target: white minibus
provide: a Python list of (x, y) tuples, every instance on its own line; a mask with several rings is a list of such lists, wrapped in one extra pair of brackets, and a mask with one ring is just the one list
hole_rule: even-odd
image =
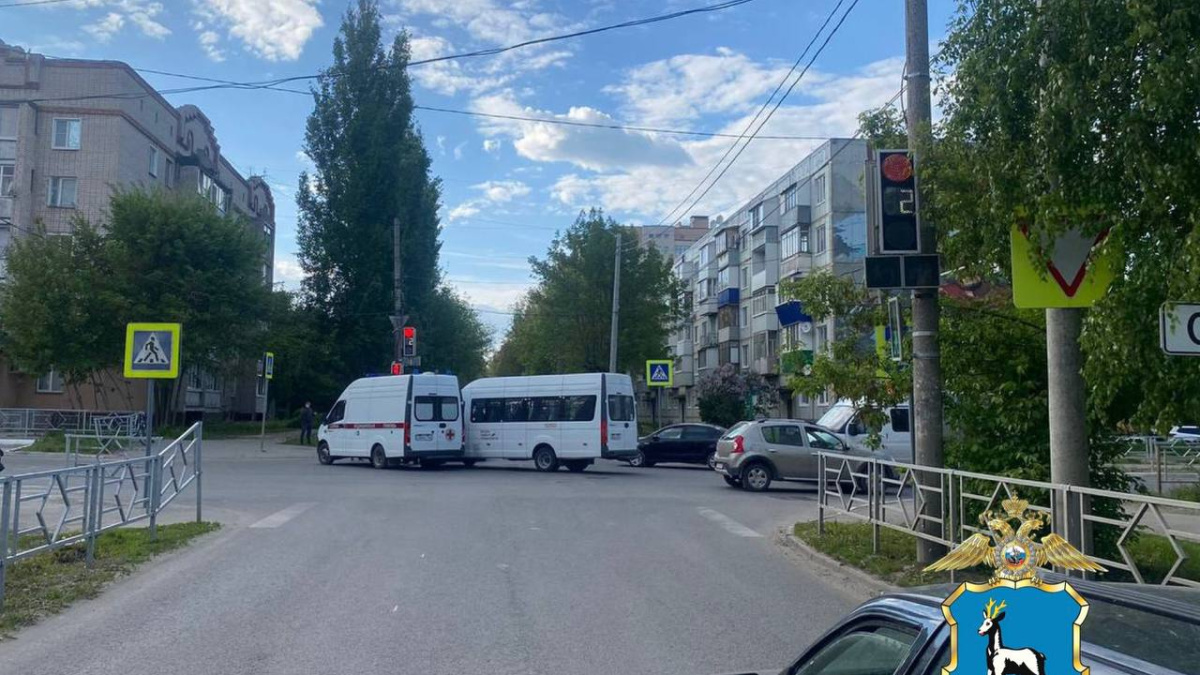
[(384, 469), (395, 462), (433, 466), (447, 460), (462, 460), (464, 440), (460, 392), (457, 379), (454, 375), (418, 374), (361, 378), (351, 383), (340, 396), (318, 428), (318, 460), (325, 465), (342, 458), (369, 458), (375, 468)]
[(597, 459), (628, 459), (636, 455), (638, 432), (633, 385), (629, 375), (607, 373), (485, 378), (474, 381), (463, 388), (467, 436), (465, 457), (468, 462), (492, 459), (533, 460), (538, 471), (555, 471), (560, 464), (575, 472), (583, 471)]

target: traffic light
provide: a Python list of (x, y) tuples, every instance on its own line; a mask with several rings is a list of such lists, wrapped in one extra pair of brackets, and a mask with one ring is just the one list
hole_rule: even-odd
[(915, 158), (909, 150), (878, 150), (878, 189), (877, 200), (880, 216), (880, 231), (879, 254), (920, 253), (920, 220), (917, 193)]
[(411, 326), (405, 326), (403, 329), (403, 356), (408, 357), (412, 357), (416, 355), (415, 344), (415, 328)]
[(403, 368), (401, 362), (394, 361), (391, 365), (391, 375), (401, 375), (403, 372)]

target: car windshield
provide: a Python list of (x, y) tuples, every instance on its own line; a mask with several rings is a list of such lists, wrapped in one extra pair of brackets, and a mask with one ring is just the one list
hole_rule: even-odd
[(840, 433), (845, 425), (855, 415), (855, 410), (852, 406), (839, 404), (831, 408), (817, 420), (816, 424)]

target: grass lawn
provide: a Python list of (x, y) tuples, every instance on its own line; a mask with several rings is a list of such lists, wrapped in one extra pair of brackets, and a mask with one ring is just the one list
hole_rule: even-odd
[[(261, 421), (205, 421), (203, 428), (204, 439), (224, 439), (259, 435), (261, 428)], [(290, 431), (296, 428), (290, 420), (276, 419), (266, 421), (266, 433), (276, 433)], [(168, 425), (154, 429), (154, 435), (166, 438), (176, 438), (184, 432), (189, 427), (177, 427)]]
[(1200, 502), (1200, 483), (1187, 485), (1174, 489), (1167, 496), (1174, 499), (1197, 502)]
[[(862, 523), (826, 522), (824, 537), (817, 533), (817, 522), (812, 521), (795, 523), (793, 534), (811, 546), (835, 559), (863, 570), (896, 586), (917, 586), (950, 581), (948, 573), (924, 573), (916, 561), (915, 546), (917, 538), (908, 534), (886, 528), (881, 529), (879, 554), (872, 553), (870, 524)], [(1158, 535), (1143, 533), (1128, 544), (1128, 549), (1148, 583), (1159, 583), (1177, 558), (1168, 540)], [(1200, 581), (1200, 544), (1180, 542), (1187, 558), (1176, 575), (1188, 579)], [(990, 568), (973, 569), (956, 573), (956, 580), (982, 582), (990, 576)], [(1114, 581), (1132, 581), (1132, 576), (1121, 570), (1112, 570), (1103, 579)]]
[(151, 543), (147, 528), (116, 529), (102, 534), (97, 540), (93, 569), (86, 568), (84, 545), (80, 544), (52, 551), (16, 562), (8, 568), (5, 601), (0, 616), (0, 641), (9, 637), (16, 630), (63, 611), (76, 601), (97, 596), (104, 586), (119, 576), (130, 573), (140, 564), (158, 555), (187, 545), (192, 539), (220, 528), (219, 524), (211, 522), (158, 525), (158, 540)]
[(61, 453), (65, 452), (65, 438), (63, 433), (57, 432), (52, 432), (34, 440), (34, 443), (21, 449), (21, 451), (36, 452), (50, 452)]

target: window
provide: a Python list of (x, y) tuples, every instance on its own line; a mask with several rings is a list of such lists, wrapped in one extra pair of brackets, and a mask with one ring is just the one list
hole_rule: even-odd
[(50, 177), (48, 183), (48, 188), (47, 205), (52, 207), (69, 208), (75, 208), (77, 195), (77, 179), (73, 177)]
[(38, 378), (36, 384), (36, 389), (38, 393), (63, 393), (63, 382), (62, 373), (52, 369), (50, 372)]
[(861, 629), (842, 635), (814, 654), (797, 664), (789, 671), (789, 675), (822, 675), (826, 674), (851, 675), (892, 675), (907, 658), (916, 637), (915, 631), (903, 630), (898, 627), (883, 626), (870, 629)]
[(503, 399), (496, 399), (476, 399), (472, 401), (470, 421), (474, 423), (497, 423), (503, 421), (504, 403)]
[(806, 225), (802, 225), (797, 230), (797, 238), (798, 236), (797, 249), (799, 253), (811, 253), (810, 240), (810, 228)]
[(826, 225), (823, 223), (815, 228), (815, 253), (819, 254), (825, 252), (827, 245), (827, 230)]
[(784, 194), (784, 198), (785, 210), (790, 210), (796, 208), (799, 204), (799, 191), (794, 184), (786, 190)]
[(15, 160), (16, 154), (16, 144), (19, 110), (15, 107), (0, 107), (0, 160)]
[(718, 273), (718, 288), (724, 289), (730, 287), (731, 272), (731, 268), (723, 268)]
[(564, 421), (592, 421), (595, 416), (595, 410), (597, 397), (593, 395), (586, 396), (569, 396), (564, 398)]
[(7, 196), (11, 194), (12, 187), (15, 177), (15, 164), (8, 162), (0, 162), (0, 196)]
[(814, 352), (822, 352), (828, 349), (828, 327), (824, 325), (818, 325), (814, 327), (813, 348)]
[(749, 307), (741, 307), (741, 325), (744, 327), (749, 326), (750, 323), (749, 318)]
[(563, 400), (559, 397), (535, 397), (530, 399), (530, 408), (529, 421), (558, 421), (562, 419), (562, 414)]
[(823, 406), (829, 405), (830, 401), (830, 396), (828, 390), (821, 391), (816, 404)]
[(151, 147), (149, 150), (149, 164), (148, 171), (150, 176), (157, 177), (159, 172), (158, 168), (159, 160), (159, 150), (155, 147)]
[(683, 428), (681, 427), (668, 427), (658, 432), (657, 435), (658, 440), (681, 440)]
[(749, 275), (750, 267), (742, 267), (741, 270), (741, 286), (745, 288), (745, 287), (749, 287)]
[(167, 187), (174, 187), (176, 180), (175, 164), (173, 160), (169, 158), (165, 158), (165, 169), (164, 182)]
[(765, 218), (765, 211), (763, 202), (756, 205), (757, 206), (752, 207), (750, 214), (751, 218), (752, 227), (757, 227), (762, 224)]
[(709, 263), (710, 257), (710, 250), (708, 246), (704, 246), (700, 248), (699, 259), (699, 265), (703, 266)]
[(459, 401), (457, 397), (437, 396), (416, 396), (414, 400), (413, 416), (418, 421), (453, 421), (458, 419)]
[(798, 245), (799, 238), (798, 236), (800, 228), (795, 228), (784, 233), (781, 237), (781, 258), (787, 258), (795, 255), (799, 252)]
[(609, 419), (612, 421), (634, 421), (636, 416), (635, 413), (635, 405), (633, 397), (628, 395), (608, 395)]
[(527, 422), (529, 415), (528, 399), (505, 399), (505, 403), (503, 417), (503, 422)]
[(768, 443), (798, 447), (803, 447), (804, 443), (804, 436), (799, 427), (795, 425), (775, 425), (773, 426), (765, 426), (761, 429), (763, 438)]
[(834, 436), (826, 431), (811, 427), (806, 427), (808, 439), (808, 444), (811, 448), (827, 450), (841, 450), (842, 446), (839, 440)]
[(908, 408), (893, 408), (890, 412), (892, 431), (899, 433), (906, 433), (910, 432), (910, 417)]
[(826, 194), (827, 190), (826, 179), (826, 174), (822, 174), (815, 177), (813, 181), (813, 201), (814, 205), (820, 205), (826, 203)]
[(326, 424), (330, 424), (341, 421), (345, 416), (346, 402), (343, 400), (336, 403), (326, 416), (324, 422)]
[(53, 128), (52, 149), (65, 150), (78, 150), (81, 146), (81, 119), (55, 118), (52, 121)]

